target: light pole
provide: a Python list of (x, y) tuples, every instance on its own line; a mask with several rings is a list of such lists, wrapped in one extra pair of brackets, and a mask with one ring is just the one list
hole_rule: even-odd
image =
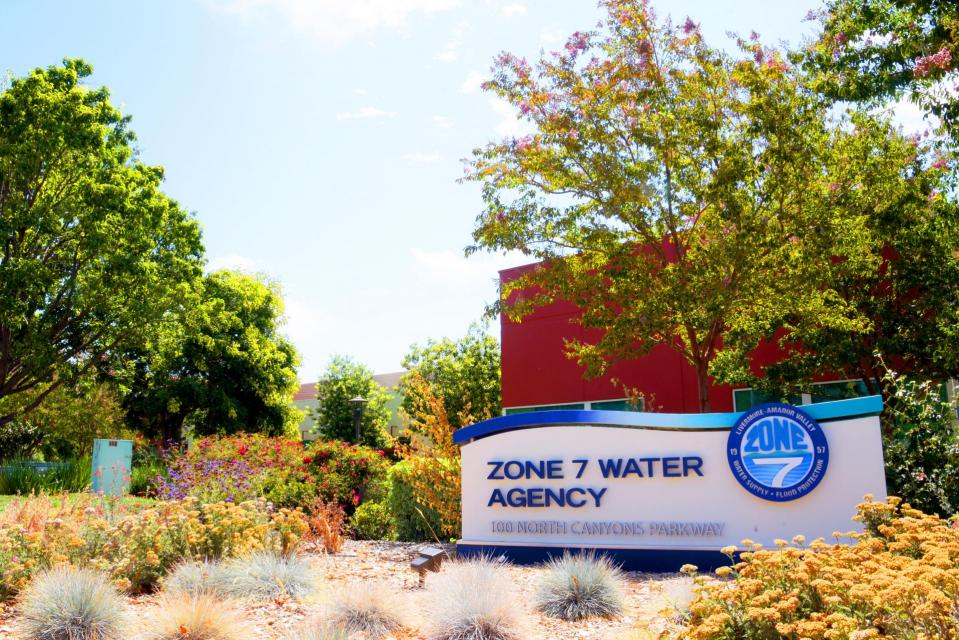
[(358, 396), (348, 400), (352, 408), (352, 414), (354, 426), (354, 436), (355, 444), (360, 444), (361, 427), (365, 406), (368, 400), (362, 397)]

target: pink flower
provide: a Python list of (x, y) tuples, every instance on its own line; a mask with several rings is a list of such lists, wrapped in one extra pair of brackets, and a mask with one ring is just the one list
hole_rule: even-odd
[(690, 35), (695, 32), (699, 29), (699, 24), (695, 23), (690, 17), (687, 17), (686, 22), (682, 25), (682, 29), (685, 35)]
[(947, 70), (952, 60), (951, 52), (944, 46), (937, 52), (933, 54), (919, 58), (916, 62), (913, 73), (915, 77), (925, 77), (935, 69), (943, 70)]
[(848, 38), (844, 32), (840, 32), (835, 35), (834, 40), (837, 45), (844, 45), (848, 40)]
[(589, 43), (589, 38), (588, 34), (576, 30), (570, 37), (565, 45), (565, 48), (570, 55), (575, 56), (587, 48)]

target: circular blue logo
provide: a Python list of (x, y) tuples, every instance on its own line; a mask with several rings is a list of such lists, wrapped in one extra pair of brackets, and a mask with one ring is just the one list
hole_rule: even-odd
[(769, 403), (750, 409), (741, 416), (731, 430), (727, 444), (727, 458), (734, 476), (745, 489), (757, 497), (772, 501), (788, 501), (797, 499), (809, 493), (819, 484), (828, 467), (828, 445), (821, 426), (804, 411), (791, 405), (779, 403)]

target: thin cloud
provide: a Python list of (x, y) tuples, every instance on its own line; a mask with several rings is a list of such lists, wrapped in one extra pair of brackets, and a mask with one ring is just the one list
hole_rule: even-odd
[(512, 3), (501, 7), (499, 10), (499, 15), (508, 18), (527, 15), (528, 10), (525, 4), (519, 3)]
[(215, 9), (253, 23), (268, 15), (276, 15), (286, 20), (291, 26), (316, 38), (321, 42), (332, 47), (340, 46), (359, 36), (383, 29), (399, 29), (404, 27), (408, 18), (415, 14), (428, 14), (450, 10), (460, 6), (462, 0), (205, 0), (207, 5)]
[(489, 104), (492, 111), (501, 119), (493, 129), (500, 137), (516, 137), (534, 132), (535, 128), (531, 123), (519, 117), (519, 112), (511, 105), (501, 98), (496, 97), (490, 99)]
[(438, 151), (432, 151), (430, 152), (419, 152), (409, 153), (401, 156), (402, 159), (408, 161), (423, 164), (427, 164), (437, 162), (441, 157)]
[(432, 123), (434, 127), (444, 129), (448, 129), (453, 127), (453, 121), (451, 117), (440, 115), (434, 115), (431, 119)]
[(433, 56), (434, 60), (447, 63), (456, 61), (459, 56), (459, 52), (465, 42), (465, 36), (469, 28), (469, 22), (461, 21), (453, 29), (449, 40), (442, 50)]
[(487, 79), (485, 75), (480, 72), (474, 70), (467, 74), (460, 86), (459, 92), (463, 94), (473, 94), (478, 92), (481, 88), (482, 83)]
[(336, 114), (336, 119), (340, 121), (393, 118), (397, 114), (374, 107), (366, 106), (352, 112), (342, 112)]
[(212, 272), (225, 269), (241, 271), (249, 273), (253, 273), (261, 270), (262, 264), (256, 259), (250, 257), (237, 254), (229, 254), (225, 255), (212, 257), (208, 260), (206, 268), (208, 272)]

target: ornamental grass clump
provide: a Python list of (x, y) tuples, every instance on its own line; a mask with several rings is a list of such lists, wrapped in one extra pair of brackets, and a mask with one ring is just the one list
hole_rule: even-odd
[[(849, 544), (830, 544), (820, 538), (807, 545), (801, 535), (793, 539), (793, 547), (783, 539), (776, 542), (778, 549), (764, 550), (750, 541), (742, 541), (749, 551), (743, 552), (735, 566), (716, 569), (721, 581), (699, 577), (699, 596), (690, 606), (690, 617), (681, 637), (693, 640), (747, 640), (773, 638), (794, 638), (854, 640), (869, 638), (914, 639), (957, 639), (957, 603), (959, 599), (959, 531), (954, 522), (925, 514), (890, 496), (885, 503), (871, 502), (868, 495), (866, 503), (859, 505), (857, 519), (865, 525), (865, 532), (834, 532), (837, 542), (848, 540)], [(734, 560), (736, 547), (723, 549)]]
[(534, 598), (536, 608), (546, 616), (571, 621), (594, 617), (614, 617), (621, 613), (624, 601), (622, 572), (605, 556), (597, 556), (593, 553), (583, 553), (576, 554), (564, 553), (563, 557), (549, 559)]
[(285, 637), (285, 640), (353, 640), (353, 636), (345, 629), (336, 627), (327, 623), (313, 623), (302, 624)]
[(175, 594), (204, 593), (215, 593), (222, 590), (223, 574), (220, 564), (212, 560), (205, 559), (198, 561), (183, 561), (176, 565), (173, 569), (162, 581), (164, 591)]
[(219, 599), (213, 592), (195, 592), (162, 593), (157, 597), (147, 614), (143, 623), (143, 631), (137, 640), (250, 640), (253, 636), (250, 626), (241, 609), (229, 602)]
[(246, 557), (233, 559), (222, 563), (216, 575), (217, 591), (225, 596), (252, 601), (268, 601), (283, 597), (302, 598), (311, 594), (316, 590), (316, 581), (313, 569), (305, 558), (295, 555), (285, 555), (268, 552), (256, 552)]
[(124, 602), (105, 574), (87, 569), (79, 569), (67, 566), (59, 566), (37, 574), (21, 594), (18, 607), (19, 611), (15, 627), (17, 636), (25, 640), (118, 640), (125, 635), (123, 625), (125, 610)]
[(517, 597), (512, 583), (503, 571), (502, 565), (485, 556), (476, 559), (447, 562), (438, 574), (430, 575), (427, 581), (427, 606), (425, 612), (430, 627), (429, 640), (517, 640), (528, 637), (523, 632), (523, 624), (518, 612)]
[(338, 594), (333, 604), (330, 619), (334, 626), (344, 629), (349, 632), (361, 634), (365, 637), (375, 640), (389, 635), (404, 626), (404, 605), (401, 592), (391, 589), (380, 583), (372, 584), (353, 584)]

